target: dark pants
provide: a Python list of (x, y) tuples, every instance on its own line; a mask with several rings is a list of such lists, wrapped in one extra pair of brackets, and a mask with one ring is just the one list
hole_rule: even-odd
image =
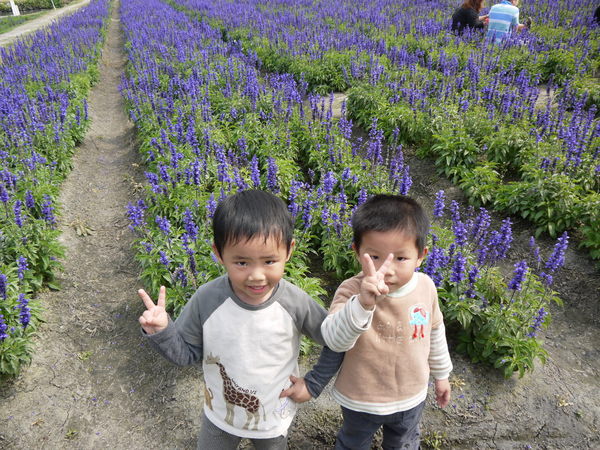
[(418, 450), (420, 445), (420, 435), (419, 424), (425, 402), (423, 402), (412, 409), (387, 415), (378, 415), (355, 411), (342, 407), (343, 421), (342, 427), (338, 433), (335, 448), (337, 450), (370, 450), (373, 438), (379, 428), (383, 427), (383, 450), (402, 449)]
[[(203, 414), (203, 420), (201, 429), (197, 444), (197, 450), (236, 450), (242, 439), (226, 432), (216, 426)], [(268, 439), (250, 439), (256, 450), (285, 450), (287, 447), (287, 436), (279, 436), (279, 437)]]

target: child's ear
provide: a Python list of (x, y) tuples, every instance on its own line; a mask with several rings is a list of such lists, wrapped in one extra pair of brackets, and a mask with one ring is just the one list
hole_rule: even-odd
[(353, 242), (352, 241), (351, 247), (353, 251), (354, 251), (357, 256), (358, 257), (359, 257), (358, 248), (357, 248), (355, 243)]
[(219, 263), (223, 264), (223, 262), (221, 256), (216, 247), (214, 243), (212, 245), (212, 249), (214, 254), (219, 262)]
[(286, 262), (289, 261), (290, 258), (294, 250), (295, 246), (295, 239), (292, 239), (286, 259)]
[(417, 261), (417, 267), (419, 267), (424, 259), (428, 253), (428, 247), (425, 247), (423, 250), (422, 254), (419, 257)]

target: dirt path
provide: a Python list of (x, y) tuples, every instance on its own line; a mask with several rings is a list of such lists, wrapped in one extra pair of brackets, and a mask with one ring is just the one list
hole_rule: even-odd
[[(114, 7), (100, 68), (101, 78), (88, 100), (92, 125), (74, 160), (74, 169), (65, 182), (60, 200), (63, 211), (60, 223), (66, 254), (61, 280), (63, 291), (43, 293), (40, 297), (46, 323), (41, 324), (32, 364), (16, 380), (0, 385), (0, 449), (177, 449), (194, 448), (202, 405), (202, 385), (198, 368), (176, 368), (145, 347), (136, 320), (143, 308), (135, 293), (139, 283), (125, 212), (127, 203), (136, 199), (133, 184), (142, 180), (133, 127), (126, 117), (118, 86), (125, 62), (117, 1)], [(488, 368), (473, 365), (453, 352), (455, 389), (452, 406), (443, 412), (429, 404), (423, 422), (426, 443), (445, 435), (445, 448), (556, 449), (600, 449), (599, 431), (600, 427), (600, 331), (600, 274), (591, 261), (573, 248), (568, 251), (566, 269), (555, 284), (566, 304), (564, 309), (554, 308), (555, 320), (546, 336), (550, 357), (547, 365), (522, 379), (505, 380)], [(338, 409), (326, 394), (317, 401), (303, 406), (290, 433), (290, 449), (330, 449), (340, 420)], [(427, 203), (438, 189), (447, 189), (448, 196), (461, 198), (455, 187), (433, 175), (432, 165), (410, 158), (414, 194)], [(528, 227), (516, 227), (516, 252), (527, 252)], [(78, 237), (72, 225), (80, 222), (96, 230), (94, 235)], [(549, 241), (544, 244), (547, 250), (554, 244)]]
[(29, 33), (35, 31), (44, 26), (50, 25), (52, 21), (57, 20), (65, 14), (70, 14), (82, 7), (88, 4), (90, 0), (79, 0), (61, 8), (50, 10), (40, 17), (36, 19), (27, 22), (5, 33), (0, 34), (0, 46), (4, 46), (9, 44), (16, 39)]
[[(101, 79), (89, 97), (89, 109), (92, 125), (74, 160), (74, 169), (64, 184), (60, 201), (63, 211), (60, 223), (66, 254), (61, 281), (63, 289), (59, 292), (49, 292), (39, 296), (45, 320), (35, 341), (35, 352), (32, 364), (20, 377), (0, 390), (0, 449), (114, 448), (124, 449), (147, 448), (188, 448), (196, 429), (194, 422), (199, 415), (201, 401), (192, 385), (195, 369), (182, 370), (170, 365), (144, 347), (136, 322), (142, 308), (135, 292), (138, 285), (137, 269), (130, 246), (132, 238), (124, 208), (134, 197), (131, 181), (140, 179), (133, 127), (126, 117), (118, 86), (124, 68), (123, 38), (120, 31), (117, 4), (114, 9), (100, 67)], [(82, 221), (97, 232), (93, 236), (78, 237), (71, 224)], [(180, 384), (189, 386), (183, 397), (179, 393)]]

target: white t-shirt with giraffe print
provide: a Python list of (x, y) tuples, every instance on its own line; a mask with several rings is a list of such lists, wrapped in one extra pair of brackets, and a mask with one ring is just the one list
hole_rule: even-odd
[(160, 333), (148, 336), (163, 355), (177, 364), (190, 364), (202, 357), (207, 400), (203, 409), (211, 422), (228, 433), (247, 438), (271, 438), (286, 434), (296, 412), (296, 404), (289, 399), (279, 399), (279, 393), (290, 385), (289, 375), (299, 375), (298, 360), (301, 334), (307, 335), (320, 344), (324, 344), (320, 329), (321, 324), (327, 312), (303, 291), (285, 280), (281, 280), (275, 292), (268, 301), (258, 306), (249, 305), (239, 300), (232, 290), (227, 276), (223, 276), (200, 287), (192, 297), (175, 322)]

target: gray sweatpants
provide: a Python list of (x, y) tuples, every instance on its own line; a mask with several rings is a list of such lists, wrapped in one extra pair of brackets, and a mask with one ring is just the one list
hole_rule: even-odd
[[(197, 450), (236, 450), (242, 438), (228, 433), (217, 427), (203, 414), (202, 424), (197, 446)], [(287, 436), (283, 435), (275, 438), (265, 439), (250, 439), (256, 450), (285, 450), (287, 447)]]

